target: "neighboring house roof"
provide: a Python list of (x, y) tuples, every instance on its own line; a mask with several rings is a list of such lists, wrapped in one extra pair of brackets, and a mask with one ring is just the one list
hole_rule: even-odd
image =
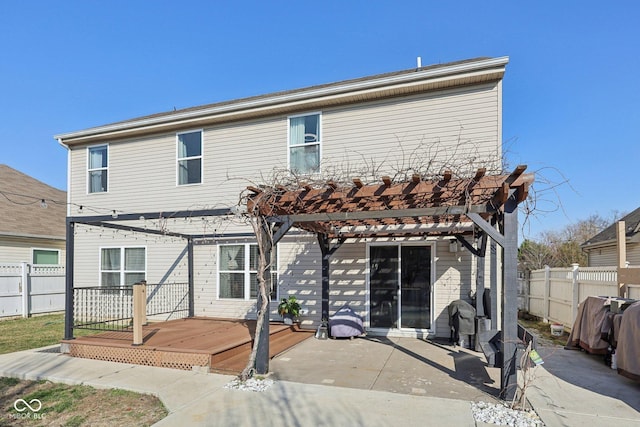
[(194, 107), (161, 113), (53, 136), (61, 143), (67, 146), (102, 141), (106, 138), (113, 139), (174, 130), (179, 128), (205, 126), (217, 123), (261, 117), (276, 114), (287, 114), (297, 111), (315, 109), (398, 96), (403, 96), (433, 90), (442, 90), (451, 87), (499, 81), (503, 76), (508, 57), (492, 58), (483, 57), (467, 60), (434, 65), (297, 89)]
[[(603, 246), (615, 243), (617, 239), (616, 234), (616, 223), (614, 223), (581, 245), (583, 249), (588, 250), (597, 246)], [(637, 209), (625, 216), (620, 220), (625, 222), (625, 232), (627, 241), (640, 241), (640, 208)]]
[[(65, 239), (66, 231), (66, 192), (55, 188), (5, 165), (0, 164), (0, 222), (0, 235), (8, 236)], [(42, 198), (46, 201), (47, 208), (40, 207)]]

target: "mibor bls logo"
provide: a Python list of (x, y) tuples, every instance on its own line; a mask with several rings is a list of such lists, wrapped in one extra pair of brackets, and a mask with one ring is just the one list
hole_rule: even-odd
[(25, 399), (19, 398), (14, 402), (13, 406), (17, 413), (15, 414), (11, 414), (10, 417), (16, 419), (43, 419), (46, 415), (37, 413), (42, 409), (42, 402), (38, 399), (31, 399), (28, 403)]
[(32, 412), (39, 412), (42, 407), (41, 401), (37, 399), (33, 399), (28, 402), (25, 400), (20, 398), (15, 401), (13, 406), (15, 410), (22, 413), (28, 409)]

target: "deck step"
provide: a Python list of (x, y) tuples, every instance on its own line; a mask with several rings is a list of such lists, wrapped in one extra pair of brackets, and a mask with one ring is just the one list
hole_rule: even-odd
[[(313, 335), (313, 331), (295, 330), (288, 330), (286, 333), (281, 331), (270, 336), (269, 347), (269, 357), (272, 358)], [(215, 373), (232, 374), (239, 374), (245, 367), (249, 359), (251, 348), (243, 352), (221, 360), (212, 361), (210, 371)]]

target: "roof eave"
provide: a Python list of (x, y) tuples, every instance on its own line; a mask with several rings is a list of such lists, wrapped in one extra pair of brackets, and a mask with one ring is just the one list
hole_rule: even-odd
[[(586, 251), (600, 248), (605, 247), (612, 245), (617, 245), (617, 239), (609, 239), (607, 240), (590, 243), (586, 242), (580, 245), (582, 249)], [(627, 235), (625, 239), (626, 243), (640, 243), (640, 233), (635, 233), (631, 235)]]
[(417, 84), (424, 81), (455, 79), (467, 75), (472, 83), (474, 78), (480, 81), (485, 74), (498, 72), (497, 78), (502, 78), (509, 57), (499, 57), (467, 62), (431, 69), (421, 70), (395, 75), (351, 81), (270, 96), (250, 98), (236, 102), (216, 104), (204, 108), (141, 118), (53, 136), (60, 144), (67, 147), (106, 138), (122, 138), (139, 134), (160, 131), (181, 126), (193, 126), (200, 125), (209, 120), (226, 118), (230, 119), (245, 112), (268, 114), (271, 111), (276, 111), (286, 105), (301, 108), (315, 100), (322, 100), (328, 104), (332, 98), (338, 97), (357, 92), (361, 95), (373, 95), (382, 89), (397, 86)]
[(62, 235), (58, 236), (50, 235), (40, 235), (24, 233), (9, 232), (5, 231), (0, 231), (0, 236), (15, 238), (33, 239), (52, 240), (57, 240), (62, 241), (66, 240), (66, 236)]

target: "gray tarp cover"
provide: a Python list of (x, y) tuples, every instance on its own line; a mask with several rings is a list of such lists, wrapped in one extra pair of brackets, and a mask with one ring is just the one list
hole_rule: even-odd
[(362, 317), (360, 316), (352, 309), (347, 304), (337, 311), (334, 315), (330, 317), (329, 322), (330, 334), (334, 337), (352, 337), (362, 335), (364, 332)]
[(624, 311), (620, 325), (620, 330), (618, 336), (618, 345), (616, 351), (618, 370), (619, 373), (627, 377), (640, 381), (640, 302), (636, 302), (630, 306)]

